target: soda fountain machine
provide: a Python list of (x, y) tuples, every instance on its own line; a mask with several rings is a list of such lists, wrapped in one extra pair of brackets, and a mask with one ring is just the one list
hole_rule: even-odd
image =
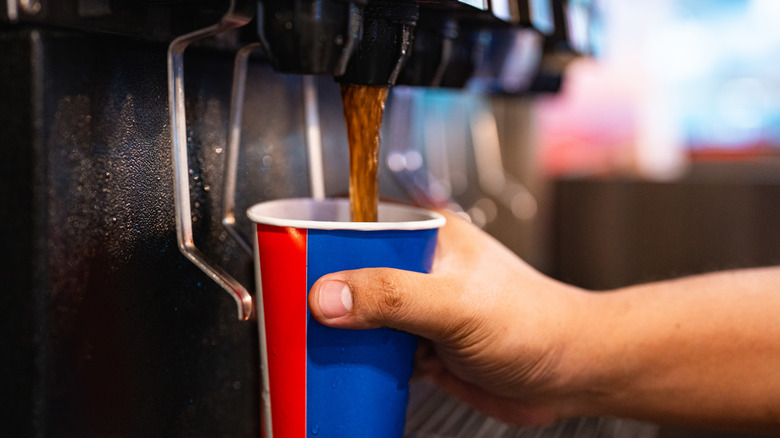
[[(258, 338), (252, 307), (252, 262), (241, 236), (250, 224), (241, 212), (256, 201), (297, 196), (333, 196), (345, 192), (346, 148), (337, 82), (459, 88), (521, 96), (558, 90), (566, 62), (574, 53), (567, 27), (567, 12), (590, 3), (561, 0), (212, 0), (6, 0), (0, 4), (0, 177), (3, 291), (0, 295), (0, 388), (4, 437), (255, 437), (261, 434)], [(407, 429), (410, 436), (519, 436), (524, 432), (483, 417), (423, 384), (412, 396)], [(610, 429), (600, 420), (581, 420), (550, 431), (561, 436)], [(428, 199), (402, 186), (387, 190), (395, 197), (418, 201)]]

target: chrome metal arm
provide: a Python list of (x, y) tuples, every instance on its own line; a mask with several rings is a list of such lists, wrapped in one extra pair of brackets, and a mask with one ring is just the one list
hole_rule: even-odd
[(325, 195), (323, 162), (322, 155), (322, 144), (316, 81), (313, 76), (305, 75), (302, 80), (303, 96), (305, 113), (306, 139), (309, 167), (310, 186), (311, 194), (314, 199), (324, 199)]
[(252, 298), (245, 287), (220, 267), (206, 259), (203, 253), (194, 245), (192, 227), (192, 214), (190, 202), (189, 173), (185, 108), (183, 68), (183, 54), (189, 43), (247, 24), (251, 17), (236, 11), (236, 1), (232, 0), (227, 12), (218, 23), (203, 29), (178, 37), (171, 42), (168, 51), (168, 72), (169, 106), (171, 125), (176, 225), (178, 245), (181, 252), (213, 280), (225, 289), (236, 301), (239, 319), (248, 320), (253, 310)]
[(235, 197), (241, 128), (248, 59), (253, 50), (260, 47), (260, 43), (252, 43), (241, 48), (235, 56), (231, 98), (228, 138), (227, 142), (222, 215), (222, 223), (231, 236), (236, 240), (247, 254), (253, 255), (253, 250), (248, 242), (235, 227)]

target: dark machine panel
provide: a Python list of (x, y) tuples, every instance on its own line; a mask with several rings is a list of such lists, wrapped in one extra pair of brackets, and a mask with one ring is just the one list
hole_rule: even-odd
[[(175, 244), (167, 102), (165, 46), (126, 45), (120, 40), (49, 31), (22, 30), (0, 36), (0, 96), (0, 121), (2, 127), (2, 208), (3, 262), (6, 284), (2, 299), (2, 383), (3, 435), (75, 437), (111, 436), (255, 436), (259, 428), (256, 325), (235, 320), (233, 301), (180, 254)], [(195, 162), (209, 155), (202, 151), (224, 127), (231, 61), (217, 58), (201, 65), (193, 62), (195, 96), (214, 102), (207, 115), (218, 117), (207, 124), (194, 120)], [(248, 282), (252, 275), (247, 257), (229, 257), (238, 251), (228, 243), (220, 247), (232, 269)], [(211, 243), (219, 240), (204, 203), (197, 213), (201, 224), (195, 233)], [(197, 165), (206, 176), (218, 171), (221, 162)], [(204, 199), (208, 194), (202, 183), (194, 194)], [(203, 109), (193, 102), (193, 118)], [(210, 138), (203, 130), (217, 130)]]

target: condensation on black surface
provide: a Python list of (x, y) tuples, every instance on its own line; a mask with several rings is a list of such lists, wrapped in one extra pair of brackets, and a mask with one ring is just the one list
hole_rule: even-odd
[[(37, 199), (29, 221), (44, 220), (45, 227), (11, 238), (42, 243), (26, 274), (45, 273), (32, 291), (18, 293), (44, 297), (43, 309), (33, 324), (41, 327), (42, 337), (35, 339), (38, 365), (44, 370), (43, 385), (33, 389), (36, 408), (27, 414), (37, 436), (78, 437), (109, 436), (259, 436), (259, 422), (257, 336), (255, 323), (238, 321), (234, 301), (178, 252), (175, 233), (167, 94), (166, 47), (125, 43), (110, 38), (42, 32), (35, 37), (41, 75), (32, 87), (42, 92), (41, 107), (20, 104), (16, 110), (31, 113), (31, 129), (36, 129), (42, 141), (42, 163), (18, 163), (33, 167)], [(232, 65), (230, 58), (212, 57), (204, 65), (188, 64), (188, 108), (192, 113), (192, 122), (193, 200), (206, 202), (195, 208), (196, 235), (210, 254), (234, 253), (225, 267), (249, 286), (252, 282), (250, 258), (238, 251), (235, 243), (220, 240), (221, 230), (215, 216), (221, 196), (221, 161), (212, 161), (208, 151), (215, 151), (225, 132)], [(14, 321), (13, 309), (3, 309), (3, 317)], [(32, 143), (4, 146), (31, 149)]]
[[(11, 155), (7, 168), (23, 167), (9, 176), (9, 186), (22, 183), (33, 200), (18, 223), (38, 223), (42, 226), (4, 226), (4, 230), (20, 230), (12, 245), (40, 248), (20, 264), (19, 285), (33, 289), (14, 292), (32, 313), (3, 309), (3, 318), (12, 325), (38, 327), (20, 334), (14, 342), (30, 344), (30, 355), (18, 355), (11, 369), (25, 371), (32, 395), (12, 430), (32, 430), (39, 436), (78, 437), (109, 436), (259, 436), (259, 368), (256, 323), (237, 321), (235, 301), (179, 253), (176, 242), (171, 162), (166, 59), (167, 47), (96, 36), (32, 30), (22, 38), (32, 47), (16, 44), (40, 74), (24, 78), (34, 91), (20, 93), (19, 103), (3, 111), (3, 120), (23, 120), (18, 133), (35, 132), (32, 136), (19, 135), (8, 148), (25, 152)], [(185, 54), (186, 110), (195, 244), (210, 258), (254, 291), (252, 261), (225, 232), (220, 222), (233, 61), (231, 55), (193, 48)], [(243, 119), (236, 214), (240, 231), (248, 237), (252, 231), (244, 211), (254, 203), (270, 199), (309, 195), (301, 77), (274, 74), (266, 65), (251, 64)], [(340, 111), (334, 129), (344, 131)], [(0, 91), (14, 86), (5, 82)]]

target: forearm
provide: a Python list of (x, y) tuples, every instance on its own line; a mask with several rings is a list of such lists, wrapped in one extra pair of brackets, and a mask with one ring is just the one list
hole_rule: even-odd
[(777, 432), (780, 428), (780, 268), (772, 268), (718, 273), (632, 287), (612, 292), (592, 294), (582, 333), (589, 342), (581, 342), (578, 354), (586, 363), (587, 374), (579, 374), (589, 383), (581, 408), (585, 414), (609, 414), (664, 422), (721, 428), (754, 429)]

